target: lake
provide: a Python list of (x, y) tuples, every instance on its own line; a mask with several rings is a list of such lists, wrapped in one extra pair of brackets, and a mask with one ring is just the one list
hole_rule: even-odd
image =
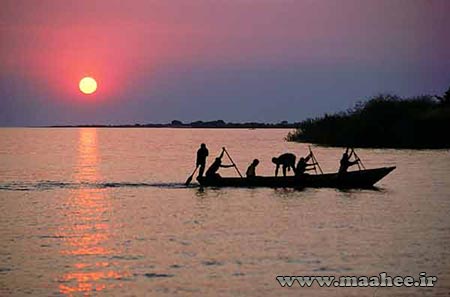
[[(308, 154), (308, 144), (284, 142), (288, 130), (205, 129), (37, 128), (0, 128), (0, 296), (82, 296), (86, 295), (123, 296), (277, 296), (448, 296), (450, 289), (450, 158), (449, 150), (425, 150), (361, 149), (356, 151), (368, 169), (396, 164), (398, 168), (378, 183), (375, 190), (303, 189), (200, 189), (194, 184), (185, 188), (184, 182), (194, 169), (196, 151), (202, 142), (206, 143), (210, 153), (208, 163), (226, 147), (242, 173), (255, 157), (262, 161), (257, 168), (258, 175), (274, 175), (274, 168), (271, 158), (285, 152), (292, 152), (299, 156)], [(373, 276), (382, 272), (395, 276), (418, 276), (422, 272), (438, 277), (435, 287), (361, 288), (281, 287), (276, 276), (344, 275)], [(325, 172), (337, 171), (342, 148), (311, 147)], [(220, 170), (222, 176), (236, 176), (234, 168)]]

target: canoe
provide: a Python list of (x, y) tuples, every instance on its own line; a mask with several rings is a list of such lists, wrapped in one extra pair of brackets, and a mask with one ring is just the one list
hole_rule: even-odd
[(197, 179), (201, 186), (206, 187), (245, 187), (254, 188), (259, 187), (282, 188), (299, 188), (312, 187), (319, 188), (323, 187), (332, 188), (371, 188), (376, 183), (396, 168), (394, 165), (393, 167), (386, 167), (354, 171), (351, 171), (341, 175), (337, 173), (313, 174), (305, 174), (301, 176), (273, 177), (275, 176), (258, 176), (250, 178), (232, 177), (221, 177), (215, 178), (205, 177), (201, 177)]

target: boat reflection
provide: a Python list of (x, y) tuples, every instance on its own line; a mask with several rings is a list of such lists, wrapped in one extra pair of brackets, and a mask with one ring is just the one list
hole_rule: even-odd
[[(61, 252), (67, 264), (67, 271), (58, 279), (60, 293), (71, 296), (80, 294), (87, 295), (91, 292), (97, 292), (113, 286), (121, 286), (112, 282), (123, 277), (128, 274), (118, 271), (117, 263), (113, 263), (107, 260), (114, 252), (111, 237), (111, 205), (106, 189), (86, 188), (81, 188), (73, 191), (67, 199), (63, 215), (68, 219), (57, 235), (65, 239)], [(74, 172), (74, 181), (81, 183), (97, 183), (101, 178), (99, 171), (99, 160), (97, 134), (97, 129), (79, 129), (78, 159)]]

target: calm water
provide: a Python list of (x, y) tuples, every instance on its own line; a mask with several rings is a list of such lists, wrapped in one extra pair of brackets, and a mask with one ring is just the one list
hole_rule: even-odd
[[(183, 183), (193, 170), (195, 152), (201, 142), (207, 142), (211, 159), (225, 145), (242, 172), (255, 156), (261, 160), (257, 174), (273, 174), (274, 169), (270, 162), (272, 156), (289, 151), (299, 154), (307, 154), (307, 145), (283, 142), (287, 130), (199, 130), (177, 129), (0, 129), (0, 296), (104, 295), (127, 296), (277, 296), (450, 296), (450, 156), (448, 150), (357, 150), (367, 167), (397, 165), (397, 169), (377, 184), (379, 191), (359, 190), (309, 189), (302, 191), (282, 189), (208, 189), (201, 191), (196, 187), (184, 188)], [(420, 272), (438, 276), (437, 288), (299, 288), (281, 288), (275, 279), (276, 275), (377, 275), (381, 272), (417, 277)], [(315, 153), (325, 172), (336, 171), (341, 149), (316, 147)], [(235, 175), (234, 169), (223, 169), (222, 175)]]

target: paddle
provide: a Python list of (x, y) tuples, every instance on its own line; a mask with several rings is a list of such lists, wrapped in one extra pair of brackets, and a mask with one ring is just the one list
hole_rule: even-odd
[(196, 172), (198, 168), (198, 165), (193, 172), (187, 179), (185, 183), (186, 186), (188, 186), (191, 182), (193, 178), (193, 177)]

